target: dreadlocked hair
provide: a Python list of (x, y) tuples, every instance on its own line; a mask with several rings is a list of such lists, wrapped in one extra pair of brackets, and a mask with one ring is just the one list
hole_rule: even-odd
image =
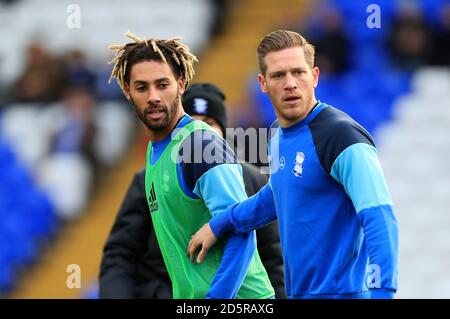
[(195, 74), (193, 66), (194, 62), (198, 62), (197, 58), (191, 53), (188, 46), (180, 42), (181, 38), (177, 37), (171, 38), (166, 40), (150, 39), (141, 38), (129, 32), (124, 35), (135, 42), (119, 45), (112, 45), (108, 48), (113, 50), (115, 55), (109, 64), (115, 63), (108, 82), (109, 84), (114, 77), (123, 91), (125, 88), (125, 84), (129, 84), (131, 68), (134, 64), (144, 61), (154, 60), (168, 63), (178, 80), (181, 75), (184, 79), (187, 87)]

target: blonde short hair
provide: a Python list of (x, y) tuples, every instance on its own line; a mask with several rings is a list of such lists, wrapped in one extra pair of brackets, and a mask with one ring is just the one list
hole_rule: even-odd
[(296, 32), (285, 30), (277, 30), (266, 35), (261, 41), (257, 49), (257, 57), (261, 73), (261, 74), (265, 75), (267, 67), (265, 63), (264, 59), (267, 54), (271, 52), (279, 51), (283, 49), (299, 46), (303, 48), (306, 61), (311, 70), (314, 66), (314, 59), (315, 51), (314, 46), (307, 41), (303, 36)]

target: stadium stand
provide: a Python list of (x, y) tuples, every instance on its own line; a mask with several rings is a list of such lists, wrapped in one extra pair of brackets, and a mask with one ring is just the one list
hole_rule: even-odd
[(450, 298), (450, 277), (446, 274), (450, 264), (448, 252), (448, 226), (450, 222), (448, 211), (450, 204), (450, 175), (447, 168), (447, 157), (450, 152), (450, 144), (448, 132), (450, 125), (450, 102), (447, 95), (450, 90), (450, 70), (443, 68), (422, 68), (413, 75), (411, 92), (398, 98), (393, 106), (393, 121), (382, 125), (379, 130), (380, 156), (396, 207), (401, 233), (400, 239), (399, 284), (399, 298)]
[(55, 208), (47, 194), (36, 186), (30, 173), (16, 158), (9, 144), (1, 137), (0, 142), (0, 217), (1, 221), (0, 226), (0, 295), (5, 294), (12, 288), (19, 272), (24, 265), (30, 265), (36, 261), (41, 250), (41, 246), (54, 235), (58, 224), (58, 217), (55, 213)]
[[(207, 42), (213, 17), (213, 4), (206, 0), (183, 1), (179, 0), (162, 1), (156, 5), (143, 0), (134, 1), (132, 5), (121, 1), (93, 1), (81, 0), (70, 6), (66, 2), (20, 0), (0, 3), (0, 22), (2, 40), (9, 44), (0, 46), (0, 218), (0, 296), (7, 296), (15, 289), (20, 278), (41, 260), (44, 249), (61, 238), (59, 233), (82, 217), (98, 183), (109, 176), (109, 171), (118, 166), (129, 151), (138, 130), (132, 110), (125, 102), (116, 83), (107, 84), (110, 70), (106, 62), (110, 56), (108, 45), (127, 41), (124, 33), (129, 30), (141, 36), (151, 35), (157, 38), (181, 36), (194, 52), (199, 52)], [(73, 25), (72, 14), (80, 12), (79, 27)]]

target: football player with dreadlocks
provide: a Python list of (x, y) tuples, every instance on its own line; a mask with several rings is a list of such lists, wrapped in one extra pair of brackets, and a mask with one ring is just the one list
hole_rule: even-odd
[(148, 130), (149, 141), (147, 155), (145, 186), (149, 209), (157, 238), (173, 287), (173, 298), (270, 298), (274, 296), (274, 291), (257, 251), (254, 231), (241, 235), (230, 235), (213, 248), (202, 264), (192, 263), (185, 252), (190, 238), (199, 227), (231, 205), (246, 198), (242, 175), (242, 169), (235, 155), (221, 137), (206, 123), (195, 120), (184, 112), (180, 98), (194, 75), (193, 63), (198, 60), (178, 38), (164, 40), (140, 38), (130, 33), (126, 34), (134, 42), (109, 47), (116, 53), (111, 79), (116, 78), (126, 97), (132, 104), (136, 114)]

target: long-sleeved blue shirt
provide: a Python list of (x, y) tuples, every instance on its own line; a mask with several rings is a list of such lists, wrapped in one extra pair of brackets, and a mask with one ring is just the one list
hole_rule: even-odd
[[(212, 216), (216, 216), (232, 204), (247, 199), (242, 174), (242, 169), (235, 155), (223, 139), (217, 134), (200, 130), (193, 133), (193, 138), (187, 138), (181, 145), (177, 163), (177, 177), (182, 190), (189, 197), (203, 200)], [(256, 248), (256, 232), (229, 236), (225, 245), (221, 262), (206, 298), (216, 298), (227, 299), (235, 297), (244, 279)], [(171, 140), (171, 136), (194, 119), (187, 114), (181, 118), (173, 132), (164, 139), (157, 142), (152, 142), (153, 152), (150, 160), (153, 165), (159, 158)], [(202, 156), (209, 148), (212, 158), (206, 158)], [(183, 154), (183, 150), (190, 150), (189, 155)]]
[(270, 182), (256, 194), (243, 202), (231, 206), (223, 213), (211, 219), (210, 225), (215, 235), (219, 237), (224, 233), (231, 230), (237, 233), (244, 233), (278, 218), (281, 242), (285, 265), (285, 282), (287, 296), (293, 298), (392, 298), (397, 288), (398, 227), (393, 211), (393, 205), (377, 155), (373, 140), (369, 133), (346, 114), (326, 104), (319, 102), (306, 118), (290, 127), (277, 129), (269, 144), (269, 155), (271, 170)]

